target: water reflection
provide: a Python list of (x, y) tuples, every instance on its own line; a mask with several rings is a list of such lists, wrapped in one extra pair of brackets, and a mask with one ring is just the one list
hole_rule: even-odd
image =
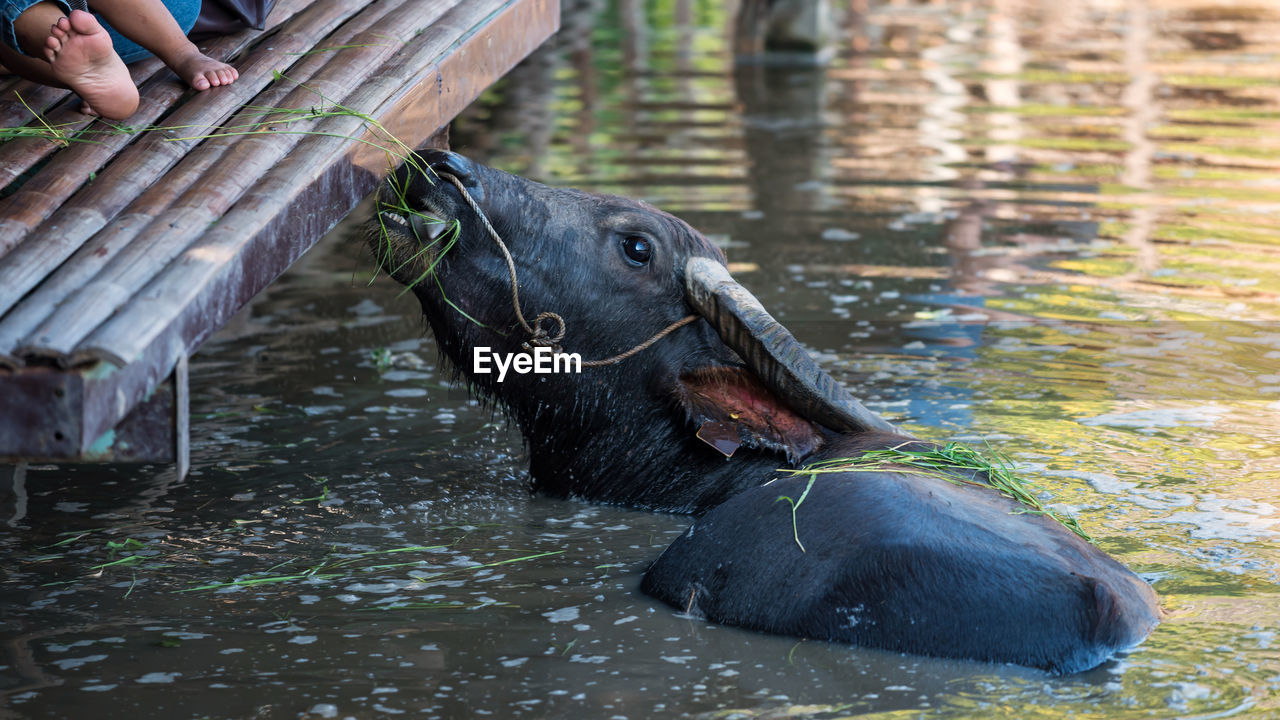
[[(1030, 671), (905, 657), (739, 632), (674, 615), (634, 592), (639, 571), (685, 526), (683, 518), (529, 498), (518, 438), (448, 382), (411, 300), (384, 282), (365, 288), (371, 266), (335, 237), (195, 357), (193, 476), (180, 484), (161, 469), (30, 468), (5, 501), (4, 655), (0, 676), (8, 713), (21, 717), (100, 717), (103, 705), (134, 717), (377, 717), (398, 712), (421, 717), (698, 717), (838, 717), (871, 712), (950, 717), (1266, 716), (1280, 711), (1277, 520), (1280, 497), (1280, 280), (1276, 260), (1280, 13), (1271, 7), (1164, 1), (849, 3), (828, 65), (733, 65), (728, 33), (733, 21), (720, 2), (566, 2), (565, 30), (457, 123), (454, 146), (495, 165), (551, 182), (639, 196), (684, 215), (725, 247), (739, 277), (873, 407), (928, 437), (989, 438), (1121, 558), (1155, 581), (1171, 616), (1142, 648), (1089, 674), (1054, 680)], [(263, 582), (192, 590), (237, 579)]]

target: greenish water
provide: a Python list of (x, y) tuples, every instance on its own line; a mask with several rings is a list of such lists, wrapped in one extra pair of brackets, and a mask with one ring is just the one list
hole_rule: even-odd
[[(193, 358), (193, 473), (180, 482), (166, 468), (29, 467), (0, 511), (3, 569), (0, 683), (6, 717), (426, 717), (971, 717), (1188, 718), (1280, 716), (1280, 516), (1280, 173), (1280, 9), (1192, 2), (874, 4), (842, 19), (826, 66), (733, 66), (719, 3), (686, 1), (567, 3), (564, 32), (455, 124), (454, 148), (495, 166), (551, 183), (637, 196), (683, 216), (725, 247), (736, 275), (869, 406), (924, 437), (991, 441), (1117, 556), (1155, 584), (1169, 617), (1140, 648), (1089, 673), (1058, 679), (1020, 668), (934, 660), (748, 633), (677, 615), (636, 592), (640, 572), (686, 525), (687, 519), (529, 496), (520, 439), (448, 381), (412, 299), (372, 275), (372, 260), (338, 231)], [(238, 579), (274, 582), (192, 590)]]

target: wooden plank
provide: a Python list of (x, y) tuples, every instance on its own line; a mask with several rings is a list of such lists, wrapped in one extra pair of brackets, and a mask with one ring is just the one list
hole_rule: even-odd
[[(80, 189), (68, 202), (61, 205), (44, 223), (56, 225), (61, 243), (74, 245), (113, 217), (126, 202), (148, 185), (190, 149), (198, 140), (174, 140), (175, 136), (196, 137), (217, 125), (270, 81), (272, 67), (258, 67), (292, 59), (290, 49), (307, 49), (356, 8), (337, 0), (323, 0), (314, 4), (292, 19), (282, 30), (280, 38), (266, 47), (260, 47), (247, 58), (236, 64), (241, 76), (233, 85), (210, 92), (199, 92), (163, 121), (166, 127), (183, 127), (179, 132), (163, 133), (153, 130), (140, 133), (93, 182)], [(88, 213), (75, 213), (87, 205)]]
[[(0, 146), (0, 188), (5, 188), (47, 156), (62, 147), (58, 142), (42, 138), (29, 137), (9, 141)], [(88, 127), (97, 120), (80, 112), (80, 105), (72, 97), (52, 112), (41, 111), (45, 122), (52, 126), (59, 127), (66, 135), (74, 135)], [(128, 66), (135, 85), (141, 85), (165, 67), (158, 58), (151, 58)], [(33, 116), (23, 108), (26, 115), (15, 124), (40, 125)], [(62, 92), (64, 97), (70, 95), (69, 91), (52, 88), (47, 89)], [(21, 104), (15, 99), (12, 103), (21, 109)], [(22, 98), (30, 102), (24, 92)], [(0, 247), (0, 255), (4, 254)]]
[[(95, 235), (0, 320), (0, 365), (21, 366), (15, 350), (55, 309), (62, 300), (79, 291), (147, 225), (184, 193), (199, 183), (203, 187), (205, 173), (244, 135), (210, 138), (187, 155), (174, 169), (148, 188), (109, 224)], [(407, 0), (390, 0), (367, 6), (359, 16), (345, 23), (333, 34), (324, 39), (324, 48), (352, 44), (357, 36)], [(273, 83), (268, 89), (253, 99), (253, 105), (234, 116), (227, 126), (240, 127), (263, 119), (259, 107), (278, 107), (296, 87), (288, 82)], [(307, 53), (288, 70), (290, 78), (306, 83), (331, 57), (330, 53)], [(5, 261), (20, 264), (25, 260), (31, 269), (24, 275), (31, 277), (47, 271), (33, 265), (48, 255), (39, 253), (30, 259), (23, 257), (24, 249), (19, 248)]]
[(99, 435), (85, 438), (83, 418), (78, 412), (83, 396), (87, 373), (60, 371), (48, 368), (26, 368), (4, 377), (6, 392), (0, 395), (0, 463), (27, 462), (177, 462), (179, 477), (184, 476), (189, 458), (189, 412), (187, 362), (183, 354), (170, 376), (127, 412), (118, 425)]
[(28, 368), (19, 373), (1, 375), (3, 390), (0, 394), (0, 456), (25, 457), (67, 457), (77, 455), (81, 444), (82, 419), (79, 409), (83, 402), (83, 379), (77, 374), (71, 374), (48, 368)]
[[(13, 76), (14, 81), (6, 86), (0, 94), (0, 127), (16, 127), (24, 125), (34, 118), (28, 107), (42, 113), (70, 95), (70, 91), (66, 89), (49, 87)], [(6, 183), (0, 183), (1, 188)], [(20, 93), (22, 102), (18, 98)], [(26, 102), (25, 107), (22, 101)]]
[[(86, 430), (110, 429), (121, 416), (120, 407), (143, 395), (169, 371), (178, 355), (198, 344), (276, 276), (370, 191), (381, 177), (354, 163), (357, 144), (342, 137), (310, 136), (291, 157), (296, 161), (280, 164), (218, 224), (80, 348), (85, 357), (115, 357), (128, 363), (122, 367), (106, 360), (98, 364), (105, 369), (86, 385)], [(451, 83), (462, 74), (493, 73), (487, 77), (473, 77), (468, 87), (485, 88), (555, 31), (559, 18), (557, 0), (469, 0), (420, 37), (352, 99), (353, 107), (373, 107), (373, 117), (418, 102), (432, 102), (443, 114), (400, 139), (414, 145), (453, 117), (475, 99), (455, 90)], [(333, 118), (321, 127), (348, 134), (360, 129), (346, 118)]]
[[(36, 177), (26, 183), (14, 194), (0, 201), (0, 257), (17, 245), (50, 214), (95, 174), (123, 147), (133, 140), (134, 136), (126, 134), (107, 134), (96, 143), (77, 143), (57, 153)], [(128, 120), (135, 126), (149, 126), (189, 89), (171, 72), (162, 72), (140, 86), (140, 108)], [(212, 58), (225, 59), (249, 42), (255, 35), (247, 31), (211, 41), (206, 49)], [(273, 12), (272, 17), (286, 19), (310, 4), (308, 0), (282, 0)], [(44, 232), (39, 239), (42, 245), (52, 239), (56, 241), (56, 233)], [(215, 88), (204, 92), (223, 92), (228, 88)], [(0, 280), (0, 290), (7, 286)]]
[[(335, 117), (317, 129), (324, 135), (308, 137), (295, 153), (259, 182), (262, 192), (251, 193), (119, 314), (83, 342), (75, 359), (105, 359), (117, 364), (131, 363), (170, 326), (176, 324), (184, 306), (212, 293), (202, 285), (216, 286), (216, 277), (228, 278), (253, 264), (242, 256), (254, 242), (296, 244), (300, 223), (303, 237), (318, 236), (342, 215), (317, 213), (302, 198), (303, 194), (325, 187), (318, 197), (327, 198), (339, 182), (355, 202), (369, 192), (388, 170), (386, 154), (365, 143), (352, 144), (346, 137), (361, 131), (359, 118)], [(475, 97), (555, 30), (559, 12), (554, 0), (489, 0), (469, 2), (450, 12), (415, 42), (415, 50), (398, 55), (394, 63), (366, 84), (352, 101), (354, 108), (374, 107), (369, 114), (376, 118), (394, 118), (410, 134), (400, 139), (412, 143), (459, 113)], [(419, 111), (414, 117), (398, 117), (410, 108)], [(425, 65), (433, 69), (424, 77), (417, 69)], [(325, 223), (313, 228), (317, 218)]]
[[(179, 444), (185, 444), (185, 439), (179, 430), (180, 402), (176, 371), (174, 375), (159, 385), (143, 400), (133, 407), (117, 426), (94, 438), (89, 438), (89, 445), (77, 457), (60, 459), (90, 462), (143, 462), (172, 463), (179, 460)], [(185, 388), (180, 394), (185, 398)]]
[[(244, 138), (227, 151), (224, 157), (201, 177), (199, 185), (188, 190), (162, 216), (148, 226), (115, 256), (89, 284), (65, 301), (13, 350), (15, 354), (75, 364), (76, 359), (67, 360), (78, 343), (128, 300), (241, 196), (255, 181), (284, 158), (306, 136), (298, 133), (309, 130), (313, 123), (285, 132), (271, 132)], [(459, 0), (429, 0), (406, 4), (386, 16), (355, 38), (358, 46), (333, 53), (323, 69), (312, 78), (308, 86), (330, 97), (342, 97), (359, 87), (364, 77), (401, 51), (397, 43), (409, 41), (425, 31)], [(281, 103), (285, 107), (306, 109), (322, 102), (311, 89), (298, 87)]]
[(186, 477), (190, 464), (190, 418), (189, 367), (188, 354), (184, 352), (179, 356), (171, 379), (175, 396), (174, 409), (174, 449), (176, 469), (176, 476), (180, 480)]
[(254, 51), (243, 64), (240, 80), (228, 87), (198, 94), (166, 119), (165, 126), (182, 127), (182, 131), (146, 132), (128, 146), (91, 183), (82, 188), (42, 223), (45, 229), (37, 234), (39, 242), (25, 243), (12, 253), (0, 269), (0, 313), (6, 312), (39, 281), (52, 273), (67, 257), (119, 213), (125, 205), (151, 185), (217, 125), (269, 83), (280, 63), (311, 47), (346, 19), (353, 6), (341, 0), (322, 0), (283, 25), (284, 35), (268, 46)]
[[(360, 153), (366, 146), (349, 138), (308, 136), (299, 142), (297, 151), (266, 166), (271, 170), (212, 229), (206, 224), (193, 229), (197, 241), (134, 298), (134, 303), (153, 299), (165, 304), (182, 283), (176, 276), (194, 270), (188, 282), (200, 285), (192, 303), (180, 312), (167, 316), (148, 341), (135, 333), (140, 351), (127, 366), (100, 361), (69, 372), (36, 367), (0, 373), (0, 407), (19, 398), (23, 407), (36, 408), (44, 418), (62, 418), (50, 437), (68, 446), (64, 452), (39, 451), (40, 458), (90, 457), (103, 447), (103, 437), (179, 368), (184, 357), (293, 261), (373, 187), (388, 167), (384, 153)], [(483, 90), (554, 31), (558, 22), (557, 0), (461, 0), (435, 25), (422, 32), (343, 102), (388, 124), (394, 124), (393, 114), (426, 105), (398, 135), (414, 146), (454, 117)], [(198, 189), (190, 182), (180, 196), (156, 188), (166, 183), (163, 178), (128, 209), (159, 208), (187, 209), (179, 202)], [(214, 168), (236, 157), (241, 166), (260, 155), (263, 144), (280, 134), (226, 141), (228, 153), (211, 163)], [(315, 131), (347, 135), (367, 131), (360, 119), (346, 116), (315, 121)], [(145, 426), (167, 425), (185, 439), (182, 412), (170, 419), (152, 417)], [(340, 96), (340, 80), (314, 83), (329, 96)], [(12, 438), (3, 438), (0, 451), (11, 457)], [(142, 232), (164, 237), (156, 221)], [(214, 140), (194, 149), (193, 156), (220, 142)], [(30, 392), (12, 393), (20, 378)], [(98, 358), (77, 348), (75, 359)], [(310, 100), (307, 90), (285, 99)], [(188, 167), (184, 159), (168, 176)], [(183, 452), (180, 444), (174, 448), (180, 463)]]

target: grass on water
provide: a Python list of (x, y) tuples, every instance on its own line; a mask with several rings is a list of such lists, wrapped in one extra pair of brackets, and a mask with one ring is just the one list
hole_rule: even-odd
[[(179, 592), (208, 591), (234, 587), (245, 588), (271, 584), (288, 583), (313, 579), (330, 580), (351, 576), (354, 572), (374, 573), (406, 567), (421, 567), (423, 563), (421, 559), (404, 562), (385, 563), (379, 562), (369, 564), (369, 560), (394, 554), (423, 552), (449, 548), (448, 544), (429, 546), (414, 546), (364, 552), (345, 557), (330, 557), (317, 564), (297, 572), (276, 574), (272, 571), (294, 562), (289, 560), (261, 573), (257, 573), (227, 581), (211, 583), (185, 589)], [(524, 555), (506, 559), (426, 573), (408, 573), (408, 577), (417, 582), (433, 581), (452, 574), (467, 572), (562, 554), (565, 551), (549, 551)]]
[(962, 443), (949, 442), (945, 445), (922, 450), (906, 449), (902, 446), (866, 452), (855, 458), (838, 458), (817, 462), (798, 469), (779, 469), (793, 476), (807, 475), (809, 480), (798, 499), (780, 495), (775, 502), (786, 501), (791, 506), (793, 537), (801, 552), (806, 551), (799, 538), (796, 512), (821, 474), (859, 472), (897, 472), (910, 471), (959, 485), (988, 486), (1023, 505), (1026, 513), (1047, 515), (1090, 543), (1097, 544), (1075, 519), (1046, 508), (1027, 486), (1025, 481), (1015, 475), (1008, 459), (1002, 454), (989, 448), (989, 457)]
[[(338, 584), (353, 580), (372, 582), (408, 579), (417, 583), (430, 583), (442, 580), (455, 580), (481, 570), (560, 555), (566, 551), (522, 552), (518, 550), (498, 551), (511, 556), (459, 565), (452, 564), (452, 556), (440, 557), (435, 552), (454, 548), (466, 537), (465, 533), (448, 544), (418, 545), (348, 553), (333, 549), (317, 560), (289, 557), (263, 570), (247, 572), (226, 580), (191, 584), (187, 587), (160, 591), (178, 593), (207, 592), (234, 588), (249, 589), (289, 588), (304, 583), (310, 586), (316, 582)], [(65, 532), (64, 537), (46, 548), (61, 551), (27, 559), (24, 564), (35, 565), (57, 561), (83, 563), (86, 557), (94, 558), (76, 578), (43, 583), (45, 587), (73, 585), (92, 578), (117, 577), (123, 570), (131, 580), (123, 597), (128, 598), (137, 586), (139, 575), (154, 580), (169, 576), (178, 568), (194, 567), (208, 561), (191, 553), (189, 542), (173, 543), (160, 538), (111, 540), (101, 537), (101, 533), (116, 532), (133, 526)], [(411, 600), (368, 609), (443, 609), (472, 607), (464, 601), (451, 599), (431, 602)], [(327, 485), (321, 497), (286, 499), (287, 506), (323, 500), (329, 495)], [(239, 530), (230, 527), (227, 532), (238, 536)], [(232, 521), (236, 526), (256, 521)], [(437, 530), (459, 529), (443, 527)]]

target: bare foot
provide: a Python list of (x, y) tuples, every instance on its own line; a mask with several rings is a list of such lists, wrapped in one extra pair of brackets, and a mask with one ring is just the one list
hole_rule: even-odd
[(238, 72), (232, 66), (215, 60), (201, 53), (195, 46), (191, 45), (190, 50), (174, 58), (167, 63), (176, 73), (194, 89), (201, 91), (217, 86), (228, 85), (238, 79)]
[(112, 119), (124, 119), (133, 114), (139, 103), (138, 92), (125, 65), (114, 51), (109, 35), (92, 14), (74, 9), (70, 16), (61, 18), (51, 27), (44, 54), (51, 66), (55, 76), (83, 98), (88, 112)]

